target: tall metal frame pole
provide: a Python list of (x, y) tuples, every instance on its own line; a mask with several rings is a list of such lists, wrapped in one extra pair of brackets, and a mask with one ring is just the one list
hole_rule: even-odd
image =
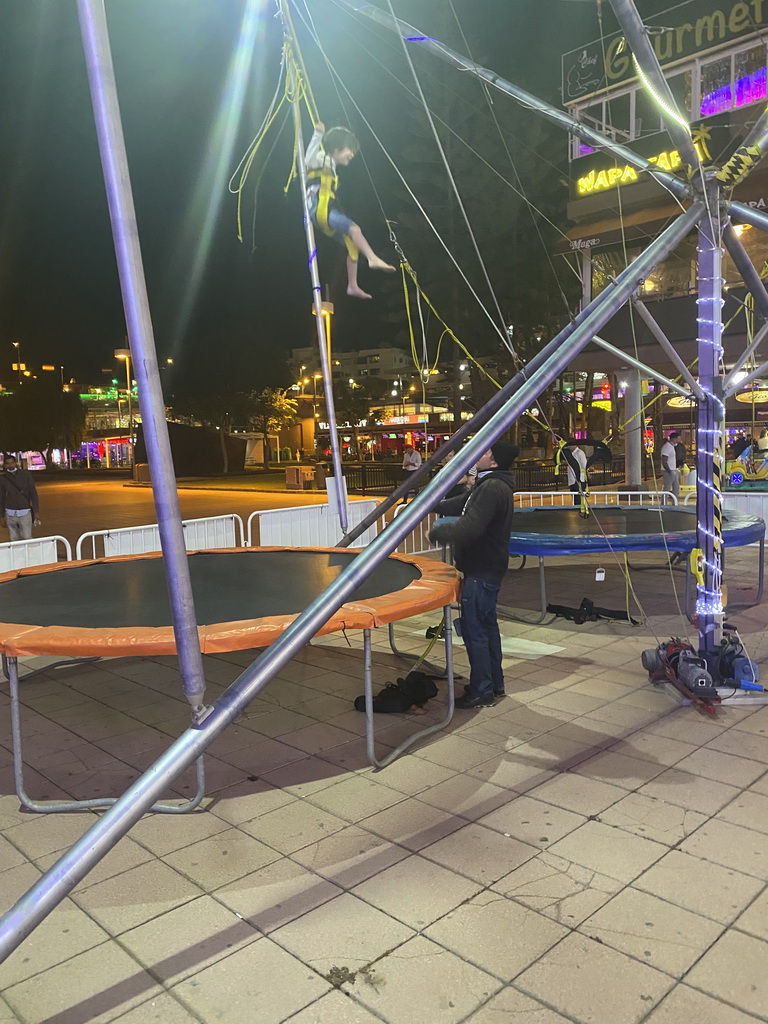
[(723, 321), (722, 240), (720, 192), (717, 180), (711, 177), (706, 183), (708, 205), (699, 225), (698, 254), (698, 350), (699, 384), (706, 398), (697, 405), (697, 545), (702, 553), (702, 576), (697, 587), (697, 608), (700, 652), (712, 664), (722, 636), (723, 610), (721, 593), (722, 583), (722, 485), (724, 465), (724, 424), (723, 379), (721, 375)]
[(723, 241), (737, 269), (741, 275), (749, 291), (754, 297), (756, 305), (764, 319), (768, 319), (768, 292), (763, 281), (754, 266), (748, 254), (734, 229), (732, 224), (728, 223), (723, 227)]
[(138, 387), (139, 401), (172, 615), (174, 634), (184, 692), (196, 716), (204, 713), (205, 681), (185, 542), (175, 482), (175, 477), (138, 233), (103, 0), (78, 0), (78, 11), (105, 183), (132, 361)]
[[(6, 958), (140, 818), (156, 799), (207, 747), (356, 590), (357, 586), (408, 536), (434, 506), (542, 392), (550, 385), (631, 296), (639, 282), (631, 277), (624, 280), (623, 285), (597, 298), (589, 313), (548, 359), (468, 442), (456, 456), (340, 574), (254, 663), (245, 669), (216, 702), (208, 715), (197, 727), (188, 729), (0, 920), (0, 962)], [(675, 223), (653, 242), (643, 256), (658, 263), (670, 253), (681, 239)], [(700, 203), (690, 211), (696, 220), (703, 210)]]
[[(308, 186), (298, 90), (295, 78), (295, 69), (289, 64), (289, 95), (293, 96), (292, 105), (297, 149), (296, 160), (299, 173), (307, 248), (318, 342), (320, 366), (324, 385), (326, 415), (328, 420), (334, 476), (334, 487), (341, 530), (346, 531), (348, 524), (347, 500), (342, 470), (341, 451), (334, 402), (330, 351), (322, 302), (322, 288), (320, 279), (315, 234), (309, 211), (307, 192)], [(288, 48), (288, 34), (281, 5), (280, 13)]]

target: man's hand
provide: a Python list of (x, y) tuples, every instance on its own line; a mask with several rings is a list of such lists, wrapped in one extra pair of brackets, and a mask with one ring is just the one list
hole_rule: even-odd
[(41, 520), (37, 518), (35, 518), (33, 522), (34, 527), (38, 527), (42, 525)]
[(322, 135), (326, 134), (325, 133), (325, 126), (322, 121), (318, 121), (315, 125), (315, 131)]
[(450, 542), (451, 528), (456, 521), (456, 517), (447, 517), (435, 522), (429, 532), (429, 540), (433, 542), (445, 543)]

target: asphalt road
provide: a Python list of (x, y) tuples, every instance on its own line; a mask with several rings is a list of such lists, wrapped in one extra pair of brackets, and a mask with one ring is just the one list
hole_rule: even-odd
[[(73, 477), (68, 479), (35, 478), (39, 495), (41, 526), (34, 531), (39, 536), (62, 535), (73, 544), (85, 532), (157, 523), (151, 488), (126, 486), (124, 480), (94, 479)], [(326, 503), (326, 492), (299, 492), (267, 493), (255, 491), (187, 490), (178, 491), (182, 517), (188, 519), (233, 513), (239, 514), (245, 522), (252, 511)], [(7, 531), (0, 530), (0, 542), (8, 539)]]

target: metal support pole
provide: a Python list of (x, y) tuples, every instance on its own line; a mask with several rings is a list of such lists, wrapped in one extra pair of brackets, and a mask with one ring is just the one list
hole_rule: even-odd
[(726, 376), (725, 381), (725, 399), (729, 398), (758, 374), (751, 372), (736, 383), (735, 379), (744, 365), (756, 352), (768, 335), (768, 321), (755, 333), (752, 340), (746, 348), (737, 359), (733, 366)]
[(722, 633), (723, 610), (721, 597), (722, 575), (722, 504), (721, 489), (724, 464), (724, 424), (725, 412), (720, 364), (722, 356), (722, 229), (720, 219), (719, 190), (717, 180), (711, 179), (706, 183), (709, 199), (708, 210), (699, 223), (698, 260), (698, 324), (699, 382), (706, 398), (698, 403), (697, 424), (697, 545), (703, 554), (703, 582), (697, 586), (697, 606), (700, 652), (711, 663), (720, 644)]
[[(701, 399), (703, 394), (696, 380), (643, 301), (636, 298), (632, 304), (652, 334), (664, 351), (681, 377), (685, 380), (691, 391), (697, 398)], [(658, 376), (655, 371), (651, 371), (652, 375)]]
[[(593, 340), (595, 344), (626, 362), (630, 365), (647, 374), (677, 393), (687, 397), (691, 392), (677, 382), (666, 377), (640, 360), (636, 359), (623, 350), (596, 336)], [(697, 384), (696, 386), (697, 396), (704, 397)]]
[(357, 0), (339, 0), (342, 4), (356, 14), (361, 14), (398, 34), (408, 43), (417, 42), (418, 47), (426, 49), (462, 72), (472, 74), (573, 135), (578, 137), (592, 146), (611, 154), (624, 163), (647, 173), (658, 181), (676, 197), (682, 199), (693, 197), (692, 187), (671, 173), (663, 171), (627, 147), (575, 120), (568, 114), (498, 76), (495, 72), (485, 68), (400, 19), (394, 18), (387, 12), (369, 3), (362, 3)]
[(179, 506), (152, 325), (123, 135), (103, 0), (78, 0), (78, 10), (105, 182), (132, 360), (138, 387), (139, 401), (171, 608), (176, 646), (185, 696), (196, 714), (203, 713), (205, 683), (188, 562)]
[(723, 401), (727, 400), (749, 385), (755, 380), (768, 372), (768, 361), (765, 361), (747, 374), (746, 377), (737, 384), (733, 384), (724, 391), (723, 397)]
[(639, 370), (633, 367), (626, 371), (627, 385), (624, 393), (625, 403), (624, 407), (625, 429), (625, 482), (628, 487), (640, 489), (642, 485), (642, 463), (644, 420), (643, 415), (641, 389), (641, 379)]
[(301, 189), (305, 231), (309, 261), (320, 363), (324, 386), (326, 415), (328, 420), (334, 475), (334, 487), (338, 507), (339, 523), (342, 531), (347, 530), (348, 520), (347, 499), (344, 484), (341, 461), (341, 451), (333, 395), (332, 372), (325, 318), (323, 312), (322, 294), (314, 229), (310, 216), (307, 192), (308, 187), (299, 101), (295, 91), (292, 72), (290, 72), (291, 83), (290, 94), (295, 97), (292, 105), (297, 149), (296, 159)]
[(768, 231), (768, 214), (762, 212), (738, 201), (731, 201), (728, 205), (728, 209), (732, 219), (740, 223), (746, 223), (759, 228), (764, 231)]
[(517, 392), (531, 376), (555, 357), (565, 340), (609, 299), (618, 294), (631, 296), (657, 264), (663, 260), (694, 227), (698, 218), (699, 205), (688, 210), (662, 232), (638, 258), (634, 261), (591, 302), (520, 371), (479, 409), (471, 420), (462, 425), (443, 446), (410, 475), (411, 479), (402, 484), (370, 513), (340, 541), (339, 546), (349, 546), (392, 507), (409, 490), (421, 484), (450, 452), (457, 451), (468, 437), (477, 432), (480, 427)]
[[(547, 363), (534, 373), (457, 454), (444, 470), (368, 545), (253, 664), (246, 668), (222, 695), (202, 722), (186, 731), (81, 838), (0, 920), (0, 963), (39, 924), (105, 854), (124, 836), (163, 791), (188, 767), (340, 607), (374, 568), (388, 557), (457, 481), (464, 475), (538, 396), (560, 375), (578, 353), (631, 296), (638, 283), (631, 276), (622, 285), (599, 297), (593, 309), (558, 347)], [(648, 247), (656, 263), (665, 258), (680, 239), (671, 226)], [(678, 232), (688, 233), (689, 216), (700, 217), (703, 205), (698, 204), (677, 220)]]
[(660, 105), (666, 129), (686, 164), (693, 169), (700, 169), (700, 162), (693, 143), (689, 127), (685, 124), (649, 38), (647, 30), (638, 12), (633, 0), (610, 0), (615, 15), (631, 49), (642, 74), (664, 105)]
[(758, 273), (732, 225), (728, 222), (723, 229), (723, 240), (728, 251), (744, 281), (745, 285), (754, 297), (757, 307), (764, 318), (768, 320), (768, 292), (763, 281)]

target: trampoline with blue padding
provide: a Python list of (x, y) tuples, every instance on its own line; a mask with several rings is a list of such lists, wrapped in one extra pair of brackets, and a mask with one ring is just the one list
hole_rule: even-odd
[[(546, 557), (595, 553), (620, 553), (636, 551), (689, 552), (697, 547), (695, 509), (676, 506), (632, 507), (608, 506), (592, 506), (592, 515), (583, 519), (576, 507), (535, 508), (515, 510), (509, 548), (510, 555), (539, 557), (541, 601), (541, 615), (535, 622), (542, 622), (546, 616), (547, 600), (544, 561)], [(759, 543), (758, 585), (755, 603), (759, 603), (763, 594), (765, 523), (761, 518), (734, 511), (725, 513), (723, 524), (724, 547), (742, 546)], [(691, 578), (689, 569), (686, 574), (686, 610), (690, 602)]]

